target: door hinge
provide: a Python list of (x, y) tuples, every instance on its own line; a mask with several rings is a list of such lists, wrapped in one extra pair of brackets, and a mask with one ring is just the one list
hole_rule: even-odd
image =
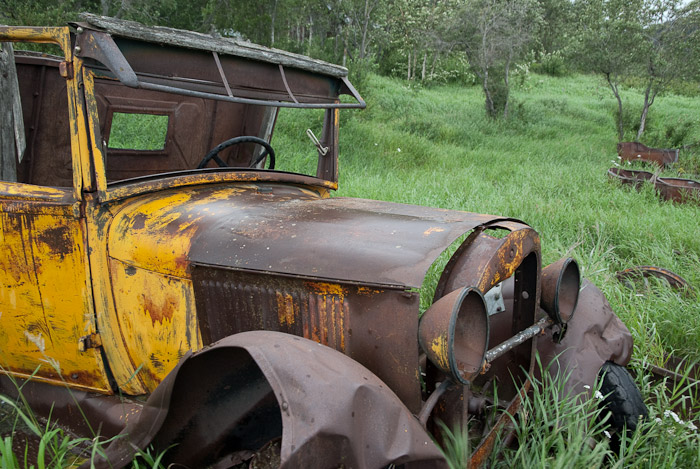
[(72, 79), (73, 77), (73, 66), (72, 62), (64, 61), (59, 63), (59, 73), (61, 77), (68, 79)]
[(99, 333), (92, 333), (94, 334), (87, 335), (80, 338), (78, 345), (79, 351), (84, 352), (91, 348), (97, 348), (102, 346), (101, 338)]

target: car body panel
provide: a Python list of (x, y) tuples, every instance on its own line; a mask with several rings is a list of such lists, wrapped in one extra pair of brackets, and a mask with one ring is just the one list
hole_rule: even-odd
[(50, 201), (24, 201), (8, 199), (0, 193), (0, 238), (3, 248), (0, 252), (0, 284), (4, 286), (0, 291), (0, 363), (5, 367), (11, 366), (15, 373), (60, 383), (64, 380), (84, 389), (103, 391), (110, 389), (101, 355), (96, 349), (85, 353), (79, 351), (80, 338), (96, 332), (90, 278), (85, 247), (85, 224), (75, 203), (71, 203), (70, 191), (66, 190), (66, 204)]

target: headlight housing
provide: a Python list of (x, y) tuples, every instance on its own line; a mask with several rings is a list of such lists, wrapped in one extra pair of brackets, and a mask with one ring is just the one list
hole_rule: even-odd
[(489, 326), (486, 303), (480, 291), (472, 287), (466, 287), (454, 291), (435, 302), (423, 315), (419, 327), (419, 344), (433, 364), (452, 377), (455, 382), (467, 384), (481, 371), (488, 346)]

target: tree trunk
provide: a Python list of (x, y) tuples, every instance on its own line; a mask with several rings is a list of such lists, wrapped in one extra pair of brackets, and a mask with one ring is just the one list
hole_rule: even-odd
[(653, 85), (653, 81), (650, 80), (645, 91), (644, 103), (642, 111), (640, 118), (640, 125), (636, 137), (636, 141), (640, 140), (645, 128), (648, 111), (650, 107), (653, 103), (656, 95), (656, 91), (652, 92)]
[(370, 0), (365, 0), (364, 15), (362, 27), (362, 36), (359, 57), (361, 60), (365, 58), (368, 38), (367, 40), (369, 24), (371, 13), (376, 3), (376, 0), (370, 6)]
[(503, 115), (504, 119), (508, 119), (509, 105), (509, 70), (511, 61), (510, 57), (506, 62), (504, 69), (504, 73), (505, 97), (504, 102)]
[(417, 56), (418, 54), (416, 50), (414, 49), (413, 53), (412, 72), (412, 77), (415, 81), (417, 62)]
[(411, 79), (411, 52), (409, 49), (408, 53), (407, 68), (407, 81), (410, 81)]
[(424, 52), (423, 60), (422, 65), (421, 77), (421, 81), (425, 81), (426, 75), (426, 66), (427, 56), (427, 52)]
[(340, 29), (336, 27), (336, 33), (334, 37), (333, 49), (333, 53), (334, 61), (336, 57), (337, 59), (338, 51), (338, 38), (341, 33), (338, 29)]
[(109, 15), (110, 1), (108, 0), (100, 0), (101, 9), (101, 13), (104, 17)]
[(608, 72), (605, 76), (608, 83), (613, 93), (617, 100), (618, 104), (618, 141), (622, 141), (624, 138), (624, 133), (623, 110), (623, 106), (620, 94), (616, 84), (614, 84)]
[(482, 81), (482, 88), (485, 94), (485, 107), (487, 115), (492, 118), (496, 116), (496, 112), (494, 104), (489, 88), (488, 79), (489, 79), (488, 74), (488, 70), (486, 70), (483, 76)]
[(121, 18), (127, 10), (128, 11), (131, 7), (131, 0), (121, 0), (120, 8), (115, 16), (117, 18)]
[(309, 33), (308, 36), (308, 42), (310, 48), (312, 44), (313, 34), (313, 17), (311, 16), (309, 16), (309, 24), (308, 29)]
[(276, 12), (279, 0), (274, 0), (273, 5), (271, 13), (271, 17), (270, 40), (270, 47), (274, 47), (275, 37), (275, 30), (276, 16)]
[(436, 64), (439, 56), (439, 52), (435, 52), (432, 63), (431, 68), (430, 74), (434, 76)]

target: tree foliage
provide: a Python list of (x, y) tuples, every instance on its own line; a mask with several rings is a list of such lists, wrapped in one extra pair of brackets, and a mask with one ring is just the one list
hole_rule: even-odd
[(510, 90), (510, 75), (513, 65), (520, 60), (531, 45), (541, 19), (540, 4), (534, 0), (474, 0), (463, 5), (455, 17), (455, 32), (459, 37), (458, 41), (465, 49), (471, 68), (479, 78), (485, 97), (485, 107), (487, 115), (491, 117), (508, 117)]
[(698, 79), (698, 47), (692, 42), (697, 40), (699, 24), (695, 15), (697, 7), (690, 6), (682, 10), (680, 0), (583, 0), (578, 3), (579, 32), (578, 57), (579, 64), (585, 69), (603, 75), (618, 103), (617, 118), (618, 140), (625, 138), (624, 105), (620, 87), (633, 79), (643, 84), (644, 98), (640, 115), (636, 128), (636, 140), (640, 140), (645, 129), (649, 109), (659, 94), (665, 91), (674, 80)]
[[(0, 22), (9, 24), (54, 25), (77, 19), (78, 12), (85, 11), (139, 21), (149, 25), (161, 25), (244, 39), (346, 65), (358, 76), (368, 70), (403, 77), (409, 82), (427, 84), (451, 80), (465, 84), (478, 83), (483, 89), (487, 116), (508, 118), (511, 98), (511, 75), (516, 65), (534, 63), (539, 71), (556, 75), (566, 68), (602, 75), (617, 101), (617, 137), (623, 140), (626, 128), (633, 127), (639, 140), (643, 135), (649, 110), (658, 97), (676, 83), (700, 80), (700, 0), (529, 0), (326, 0), (319, 2), (298, 0), (3, 0)], [(623, 98), (622, 88), (631, 81), (642, 87), (644, 98), (637, 123), (622, 122), (630, 106)]]

